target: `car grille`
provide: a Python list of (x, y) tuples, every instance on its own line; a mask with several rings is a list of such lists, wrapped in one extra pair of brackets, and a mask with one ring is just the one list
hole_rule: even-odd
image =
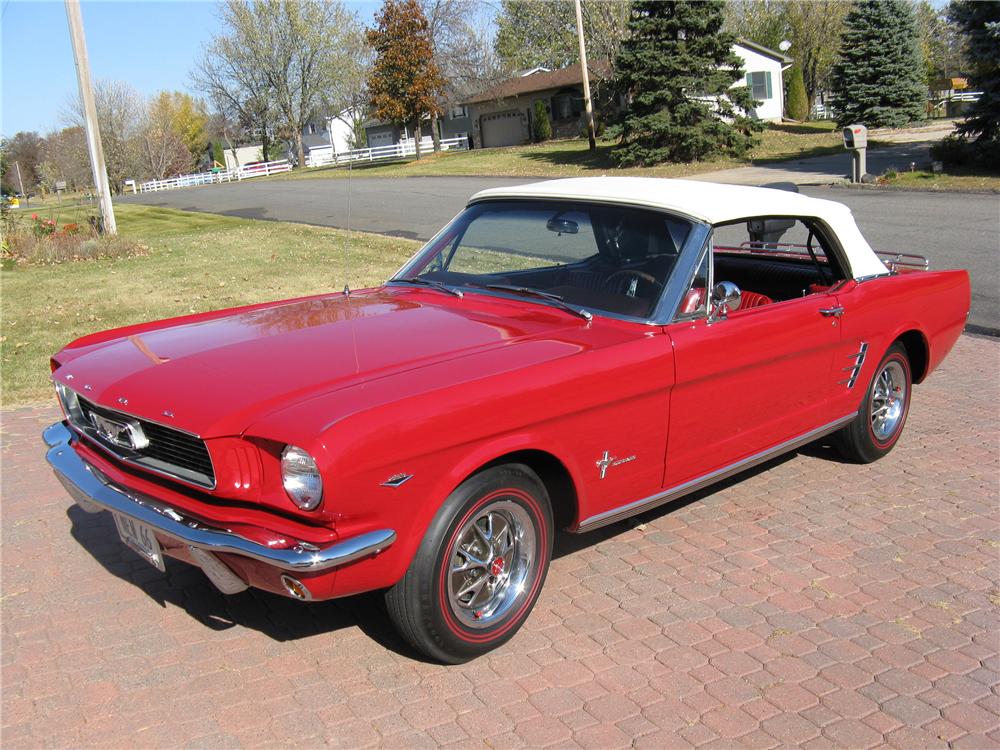
[[(214, 468), (206, 445), (200, 438), (185, 432), (97, 405), (82, 397), (78, 397), (84, 424), (73, 423), (80, 431), (107, 451), (123, 461), (206, 488), (213, 488), (215, 484)], [(95, 414), (120, 422), (137, 422), (148, 440), (148, 446), (133, 450), (109, 442), (95, 429), (93, 415)]]

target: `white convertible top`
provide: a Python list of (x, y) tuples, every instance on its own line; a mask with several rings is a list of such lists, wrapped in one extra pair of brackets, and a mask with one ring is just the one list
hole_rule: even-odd
[(471, 201), (493, 198), (512, 198), (516, 197), (593, 200), (659, 208), (676, 212), (713, 225), (758, 216), (797, 216), (815, 218), (826, 224), (840, 242), (846, 254), (852, 276), (858, 278), (888, 271), (861, 234), (848, 207), (833, 201), (813, 198), (797, 193), (771, 188), (732, 185), (690, 180), (635, 177), (602, 176), (551, 180), (515, 186), (487, 189), (474, 195)]

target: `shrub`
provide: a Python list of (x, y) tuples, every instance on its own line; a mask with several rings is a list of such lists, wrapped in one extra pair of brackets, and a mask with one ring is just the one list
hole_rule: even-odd
[(786, 106), (788, 117), (798, 121), (806, 121), (809, 117), (809, 105), (804, 83), (801, 66), (795, 64), (789, 72), (788, 81), (788, 90)]
[(148, 248), (136, 241), (118, 236), (111, 237), (100, 235), (88, 227), (84, 228), (75, 223), (66, 224), (58, 231), (55, 221), (32, 215), (30, 229), (16, 223), (10, 224), (10, 231), (5, 233), (3, 250), (4, 260), (15, 264), (48, 264), (97, 259), (131, 257), (148, 254)]
[(545, 104), (542, 100), (536, 100), (534, 104), (533, 133), (533, 141), (537, 143), (545, 141), (552, 137), (552, 131), (550, 119)]

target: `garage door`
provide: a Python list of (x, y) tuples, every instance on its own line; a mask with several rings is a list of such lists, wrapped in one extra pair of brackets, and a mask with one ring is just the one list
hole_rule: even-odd
[(522, 131), (521, 116), (519, 112), (513, 111), (486, 115), (482, 116), (482, 138), (484, 147), (508, 146), (522, 143), (524, 139)]
[(372, 148), (380, 146), (390, 145), (393, 143), (391, 130), (381, 131), (369, 132), (367, 138), (369, 147)]

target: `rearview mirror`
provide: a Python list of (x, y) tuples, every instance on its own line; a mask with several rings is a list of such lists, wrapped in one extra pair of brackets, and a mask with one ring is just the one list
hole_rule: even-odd
[(571, 220), (554, 217), (547, 221), (546, 227), (550, 231), (560, 234), (577, 234), (579, 230), (577, 222)]
[(719, 320), (725, 320), (730, 312), (738, 310), (741, 303), (741, 291), (736, 284), (726, 281), (720, 281), (713, 287), (710, 299), (709, 323)]

